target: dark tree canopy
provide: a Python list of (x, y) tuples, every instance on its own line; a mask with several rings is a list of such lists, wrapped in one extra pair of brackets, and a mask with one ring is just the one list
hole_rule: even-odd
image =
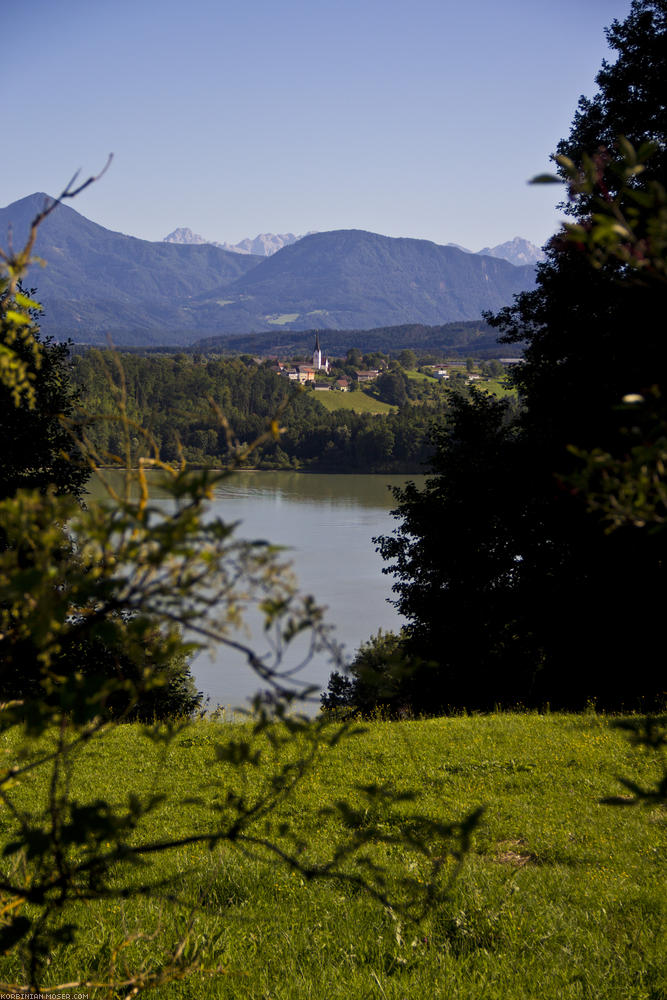
[(2, 430), (2, 456), (0, 460), (0, 498), (11, 496), (20, 488), (45, 490), (49, 485), (54, 486), (57, 493), (81, 496), (90, 471), (66, 457), (76, 451), (75, 441), (60, 419), (74, 416), (77, 402), (77, 395), (72, 385), (68, 345), (53, 342), (51, 338), (42, 340), (35, 321), (33, 328), (34, 339), (41, 344), (41, 363), (36, 366), (31, 349), (20, 341), (12, 343), (13, 350), (30, 365), (35, 393), (35, 404), (31, 409), (24, 398), (17, 407), (10, 388), (0, 383), (0, 426)]
[[(41, 338), (38, 324), (39, 310), (31, 309), (30, 337), (41, 348), (35, 353), (28, 340), (14, 337), (10, 324), (0, 323), (0, 336), (7, 339), (16, 355), (28, 364), (28, 375), (34, 394), (31, 407), (25, 394), (17, 401), (10, 386), (0, 379), (0, 430), (3, 438), (0, 453), (0, 501), (16, 497), (17, 491), (37, 490), (43, 494), (51, 487), (58, 496), (70, 496), (80, 500), (91, 472), (78, 453), (77, 440), (64, 421), (68, 421), (74, 431), (79, 395), (73, 384), (68, 345)], [(160, 681), (137, 698), (149, 659), (133, 661), (116, 642), (78, 634), (71, 627), (67, 640), (63, 638), (51, 664), (54, 675), (69, 678), (80, 676), (92, 686), (107, 681), (109, 692), (100, 691), (99, 709), (107, 716), (147, 720), (192, 715), (202, 702), (184, 656), (174, 657), (154, 670)], [(41, 630), (27, 629), (8, 655), (4, 636), (0, 634), (0, 702), (40, 700), (45, 704), (57, 704), (62, 693), (56, 685), (44, 683), (44, 664), (41, 658)], [(33, 572), (37, 578), (44, 575), (32, 547), (17, 545), (4, 520), (0, 526), (0, 552), (8, 556), (13, 548), (28, 579)], [(79, 571), (76, 546), (61, 523), (41, 526), (59, 532), (59, 543), (52, 553), (54, 574), (69, 566), (72, 574)], [(5, 598), (6, 577), (0, 611), (12, 606)], [(71, 615), (70, 626), (77, 615)]]
[[(594, 154), (599, 147), (612, 148), (619, 135), (623, 135), (637, 147), (647, 140), (655, 142), (659, 148), (651, 164), (656, 176), (664, 176), (666, 163), (667, 110), (665, 100), (667, 73), (667, 3), (663, 0), (633, 0), (628, 17), (623, 21), (614, 20), (606, 32), (608, 44), (617, 54), (615, 61), (604, 60), (596, 78), (599, 90), (593, 98), (581, 97), (573, 121), (569, 137), (558, 144), (557, 151), (576, 161), (585, 153)], [(573, 206), (574, 214), (580, 209)]]
[[(646, 281), (613, 256), (593, 268), (590, 257), (562, 236), (552, 239), (534, 291), (517, 296), (515, 304), (489, 320), (509, 343), (525, 342), (525, 362), (513, 372), (523, 406), (514, 421), (502, 405), (479, 396), (470, 403), (461, 402), (448, 428), (439, 435), (433, 477), (422, 492), (411, 486), (397, 493), (400, 526), (395, 534), (379, 539), (380, 549), (396, 579), (397, 606), (407, 618), (406, 653), (423, 661), (416, 673), (407, 674), (401, 694), (420, 710), (523, 704), (581, 709), (592, 699), (602, 708), (648, 707), (664, 697), (662, 668), (653, 651), (661, 649), (667, 534), (624, 526), (610, 534), (573, 483), (579, 461), (571, 448), (622, 451), (635, 416), (622, 397), (660, 392), (667, 368), (664, 281)], [(620, 56), (615, 63), (604, 64), (597, 80), (601, 91), (593, 100), (581, 99), (569, 138), (558, 149), (575, 160), (587, 150), (592, 154), (624, 133), (635, 143), (651, 138), (658, 146), (649, 170), (634, 182), (639, 188), (652, 180), (665, 184), (667, 7), (663, 0), (634, 0), (626, 22), (612, 24), (607, 37)], [(581, 196), (570, 205), (570, 213), (587, 226), (591, 199)]]

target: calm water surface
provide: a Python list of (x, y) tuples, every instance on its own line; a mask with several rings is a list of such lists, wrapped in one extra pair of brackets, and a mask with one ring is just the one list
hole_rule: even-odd
[[(218, 486), (213, 503), (214, 513), (227, 520), (241, 521), (238, 533), (242, 538), (265, 539), (286, 547), (302, 592), (312, 594), (318, 603), (327, 608), (326, 620), (335, 626), (335, 637), (349, 657), (374, 631), (400, 628), (401, 619), (389, 601), (393, 579), (381, 573), (383, 563), (372, 542), (373, 536), (391, 532), (396, 524), (389, 512), (395, 505), (389, 486), (403, 485), (407, 477), (367, 475), (317, 475), (282, 472), (240, 472)], [(212, 661), (209, 653), (202, 653), (193, 662), (193, 672), (199, 687), (205, 691), (213, 704), (240, 705), (258, 689), (257, 681), (239, 656), (219, 648)], [(300, 677), (323, 689), (333, 666), (324, 654), (310, 662)], [(254, 638), (257, 649), (262, 643)], [(424, 477), (410, 477), (418, 481)]]
[[(252, 471), (236, 473), (217, 487), (212, 504), (213, 514), (227, 521), (240, 522), (236, 537), (266, 540), (283, 546), (296, 574), (301, 593), (312, 594), (318, 604), (326, 608), (325, 621), (335, 626), (334, 636), (349, 659), (360, 644), (381, 628), (386, 631), (400, 627), (402, 620), (390, 603), (392, 578), (382, 573), (383, 562), (371, 541), (374, 536), (391, 533), (397, 524), (389, 512), (396, 505), (389, 487), (403, 485), (408, 477), (373, 475), (328, 475)], [(219, 646), (213, 654), (201, 652), (191, 664), (197, 685), (210, 698), (210, 706), (243, 706), (261, 685), (240, 654)], [(308, 683), (325, 689), (333, 665), (324, 653), (312, 659), (299, 677)], [(251, 642), (255, 651), (263, 651), (259, 619), (250, 619)], [(422, 483), (424, 476), (411, 476), (414, 481)], [(299, 661), (296, 652), (289, 664)], [(99, 491), (93, 487), (90, 491), (94, 497)], [(245, 634), (238, 639), (248, 642)]]

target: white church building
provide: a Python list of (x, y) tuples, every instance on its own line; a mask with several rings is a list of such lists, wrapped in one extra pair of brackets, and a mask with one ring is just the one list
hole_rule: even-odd
[(319, 335), (317, 332), (313, 355), (313, 368), (317, 371), (323, 371), (328, 374), (330, 369), (329, 359), (326, 357), (323, 358), (319, 340)]

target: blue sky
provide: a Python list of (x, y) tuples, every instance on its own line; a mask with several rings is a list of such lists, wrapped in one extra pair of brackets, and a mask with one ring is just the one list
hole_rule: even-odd
[(12, 39), (12, 60), (3, 59), (3, 154), (0, 160), (0, 205), (40, 190), (55, 194), (79, 166), (86, 176), (100, 168), (111, 150), (116, 158), (105, 178), (82, 195), (72, 207), (106, 227), (156, 241), (178, 226), (188, 226), (210, 239), (235, 241), (258, 233), (352, 228), (461, 244), (475, 250), (521, 235), (542, 244), (557, 226), (558, 189), (528, 187), (526, 179), (548, 168), (548, 156), (568, 130), (579, 94), (593, 95), (595, 74), (608, 51), (603, 29), (614, 18), (625, 18), (631, 0), (338, 0), (25, 0), (2, 11), (3, 40)]

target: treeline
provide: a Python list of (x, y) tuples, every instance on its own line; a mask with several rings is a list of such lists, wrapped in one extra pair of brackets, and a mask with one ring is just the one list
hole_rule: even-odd
[[(396, 357), (401, 350), (412, 349), (423, 355), (432, 355), (434, 361), (440, 361), (443, 357), (470, 356), (482, 358), (496, 358), (511, 353), (498, 344), (497, 336), (487, 323), (480, 319), (476, 321), (460, 321), (434, 326), (415, 323), (366, 329), (330, 330), (319, 331), (323, 347), (329, 355), (342, 356), (352, 348), (368, 351), (380, 351)], [(194, 352), (238, 355), (246, 353), (287, 357), (311, 353), (316, 330), (306, 331), (271, 331), (250, 334), (210, 337), (199, 340), (187, 350)]]
[(164, 460), (175, 461), (182, 452), (187, 461), (197, 464), (223, 464), (229, 457), (231, 447), (256, 440), (278, 413), (283, 431), (278, 440), (268, 441), (251, 459), (256, 467), (270, 469), (302, 469), (345, 472), (421, 472), (433, 453), (432, 426), (447, 419), (451, 404), (449, 391), (435, 383), (427, 398), (414, 403), (407, 398), (397, 411), (384, 415), (358, 414), (348, 410), (326, 411), (314, 394), (275, 374), (268, 364), (258, 365), (249, 358), (192, 359), (184, 354), (145, 357), (129, 354), (115, 355), (110, 352), (89, 351), (73, 358), (73, 376), (84, 412), (109, 417), (88, 423), (88, 432), (99, 453), (124, 454), (123, 426), (117, 419), (120, 392), (125, 393), (127, 413), (138, 429), (130, 443), (134, 460), (148, 448), (140, 427), (153, 438)]

